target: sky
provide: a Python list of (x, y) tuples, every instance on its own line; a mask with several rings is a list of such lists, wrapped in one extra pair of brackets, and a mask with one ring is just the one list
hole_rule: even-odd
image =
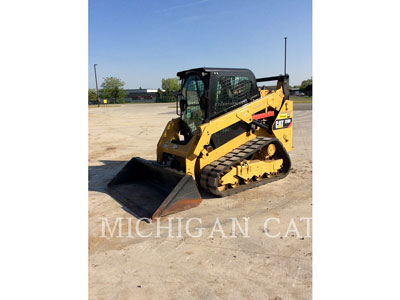
[(178, 71), (200, 67), (248, 68), (253, 71), (256, 77), (265, 77), (283, 74), (284, 66), (284, 37), (287, 36), (287, 72), (290, 76), (290, 85), (299, 85), (302, 80), (312, 78), (312, 0), (306, 0), (142, 0), (89, 0), (89, 62), (88, 71), (89, 88), (95, 88), (93, 64), (97, 64), (97, 78), (100, 85), (105, 77), (115, 76), (125, 82), (124, 88), (161, 88), (161, 79), (175, 77)]

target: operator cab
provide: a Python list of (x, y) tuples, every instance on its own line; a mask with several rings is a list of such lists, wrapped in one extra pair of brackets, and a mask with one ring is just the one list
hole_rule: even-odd
[[(180, 112), (178, 112), (182, 119), (181, 128), (182, 133), (187, 141), (193, 136), (196, 130), (199, 125), (225, 113), (230, 110), (240, 106), (253, 99), (258, 98), (260, 94), (257, 86), (256, 79), (252, 71), (245, 69), (211, 68), (199, 68), (178, 72), (177, 75), (181, 81), (181, 90), (179, 96), (179, 100)], [(220, 145), (226, 139), (220, 139), (217, 134), (213, 139), (214, 146)], [(238, 130), (234, 125), (233, 128), (224, 129), (225, 133)], [(225, 137), (229, 139), (231, 135)], [(244, 125), (240, 123), (239, 127)], [(240, 134), (244, 130), (240, 130)]]

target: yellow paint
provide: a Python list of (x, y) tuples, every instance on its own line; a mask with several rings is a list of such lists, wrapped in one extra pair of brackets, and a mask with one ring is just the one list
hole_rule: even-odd
[(277, 172), (282, 167), (283, 161), (281, 158), (276, 160), (249, 160), (242, 163), (234, 167), (227, 173), (221, 178), (220, 183), (221, 185), (232, 184), (236, 184), (238, 177), (246, 181), (251, 180), (258, 177), (260, 179), (261, 176), (269, 176)]
[(293, 121), (293, 101), (289, 100), (286, 100), (279, 113), (279, 115), (284, 114), (289, 114), (292, 119), (292, 124), (289, 128), (285, 128), (275, 129), (274, 130), (276, 121), (273, 125), (273, 133), (276, 138), (278, 138), (285, 148), (287, 152), (288, 152), (292, 151), (293, 147), (292, 141)]

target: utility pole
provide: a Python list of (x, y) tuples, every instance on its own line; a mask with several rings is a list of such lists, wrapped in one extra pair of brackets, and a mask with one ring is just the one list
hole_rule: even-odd
[(287, 37), (284, 37), (285, 42), (285, 46), (284, 59), (284, 75), (286, 75), (286, 55), (287, 41)]
[(98, 88), (97, 77), (96, 68), (97, 64), (94, 64), (94, 68), (95, 76), (96, 87), (97, 97), (98, 107), (100, 106), (99, 93)]

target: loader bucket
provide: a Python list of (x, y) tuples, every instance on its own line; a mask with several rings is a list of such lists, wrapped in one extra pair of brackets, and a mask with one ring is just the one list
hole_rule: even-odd
[(202, 199), (198, 190), (195, 182), (191, 176), (160, 164), (137, 157), (131, 159), (113, 179), (108, 184), (107, 189), (110, 195), (119, 202), (124, 205), (138, 217), (152, 219), (153, 221), (158, 217), (164, 216), (195, 207), (199, 205)]

